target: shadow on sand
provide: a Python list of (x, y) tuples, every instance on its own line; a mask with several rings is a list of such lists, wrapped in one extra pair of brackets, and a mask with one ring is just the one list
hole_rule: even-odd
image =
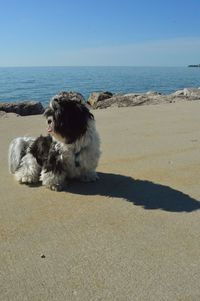
[(181, 192), (170, 187), (154, 183), (149, 181), (143, 180), (136, 180), (130, 177), (124, 176), (119, 174), (103, 173), (98, 173), (100, 178), (97, 182), (93, 183), (83, 183), (74, 181), (70, 181), (64, 191), (69, 192), (76, 194), (87, 195), (100, 195), (108, 197), (122, 198), (134, 204), (134, 205), (141, 206), (145, 209), (159, 209), (171, 212), (191, 212), (200, 209), (200, 202)]

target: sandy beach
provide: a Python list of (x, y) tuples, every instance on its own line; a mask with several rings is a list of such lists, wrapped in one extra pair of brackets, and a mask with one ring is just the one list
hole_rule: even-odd
[(5, 301), (56, 301), (69, 301), (73, 300), (88, 301), (196, 301), (200, 300), (200, 188), (199, 184), (200, 172), (200, 101), (160, 105), (123, 108), (112, 108), (94, 111), (97, 127), (100, 133), (102, 154), (98, 170), (100, 181), (92, 183), (69, 182), (66, 191), (54, 192), (40, 186), (32, 187), (18, 184), (8, 172), (7, 161), (8, 145), (14, 137), (26, 135), (36, 136), (46, 134), (44, 117), (40, 116), (17, 117), (11, 113), (0, 117), (0, 194), (0, 300)]

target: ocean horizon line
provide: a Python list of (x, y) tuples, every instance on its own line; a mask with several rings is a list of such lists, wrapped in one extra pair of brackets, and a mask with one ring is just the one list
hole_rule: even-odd
[(175, 66), (175, 65), (170, 66), (160, 65), (159, 66), (153, 65), (148, 66), (146, 65), (34, 65), (28, 65), (22, 66), (14, 65), (12, 66), (0, 66), (0, 68), (181, 68), (188, 67), (188, 65)]

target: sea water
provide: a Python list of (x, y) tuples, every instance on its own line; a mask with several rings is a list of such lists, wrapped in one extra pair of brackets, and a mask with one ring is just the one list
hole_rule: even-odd
[(15, 102), (27, 100), (36, 100), (41, 102), (45, 106), (54, 95), (61, 91), (75, 91), (81, 93), (87, 99), (91, 92), (98, 91), (108, 91), (114, 93), (121, 93), (142, 92), (155, 91), (168, 94), (187, 87), (191, 87), (196, 88), (200, 87), (200, 68), (176, 67), (0, 67), (0, 102)]

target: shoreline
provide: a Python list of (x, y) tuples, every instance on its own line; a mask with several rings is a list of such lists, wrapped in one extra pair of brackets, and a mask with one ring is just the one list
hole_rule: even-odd
[[(81, 93), (77, 92), (68, 92), (72, 95), (71, 97), (76, 100), (87, 104), (90, 109), (105, 109), (109, 107), (127, 107), (149, 105), (156, 105), (166, 103), (174, 103), (186, 101), (200, 101), (200, 87), (198, 88), (185, 88), (181, 90), (178, 90), (173, 93), (168, 94), (164, 94), (154, 91), (149, 91), (145, 93), (138, 93), (134, 92), (130, 93), (120, 93), (114, 94), (111, 92), (106, 91), (100, 92), (92, 92), (87, 100), (84, 97)], [(41, 102), (35, 101), (24, 101), (22, 102), (0, 102), (0, 117), (5, 115), (1, 112), (10, 113), (15, 113), (20, 116), (35, 115), (43, 114), (45, 108)]]

